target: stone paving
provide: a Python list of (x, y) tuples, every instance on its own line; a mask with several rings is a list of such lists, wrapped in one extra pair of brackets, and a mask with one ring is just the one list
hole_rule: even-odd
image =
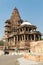
[(43, 65), (43, 62), (38, 62), (30, 60), (24, 59), (23, 57), (18, 59), (20, 65)]
[(0, 65), (19, 65), (18, 61), (16, 60), (22, 56), (16, 55), (18, 56), (14, 55), (12, 56), (11, 54), (10, 56), (8, 55), (5, 56), (5, 55), (1, 56), (0, 57)]
[(1, 55), (0, 58), (0, 65), (43, 65), (43, 62), (36, 62), (28, 59), (24, 59), (22, 53), (11, 53), (13, 54), (5, 55)]

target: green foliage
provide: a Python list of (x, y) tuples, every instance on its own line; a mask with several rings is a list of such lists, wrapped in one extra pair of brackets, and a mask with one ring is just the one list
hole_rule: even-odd
[(42, 41), (43, 39), (43, 38), (41, 39)]
[(4, 42), (2, 41), (0, 41), (0, 46), (4, 46)]

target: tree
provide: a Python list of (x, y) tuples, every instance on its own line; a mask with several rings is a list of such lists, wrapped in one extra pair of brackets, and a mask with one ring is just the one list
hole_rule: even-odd
[(0, 46), (4, 46), (4, 43), (1, 39), (0, 44)]

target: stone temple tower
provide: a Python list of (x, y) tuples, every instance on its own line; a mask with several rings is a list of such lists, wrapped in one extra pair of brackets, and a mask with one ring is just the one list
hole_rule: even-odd
[[(17, 27), (20, 26), (23, 21), (20, 16), (18, 9), (15, 7), (13, 10), (12, 14), (11, 15), (10, 19), (6, 20), (5, 25), (5, 38), (7, 42), (5, 43), (8, 45), (9, 45), (8, 40), (9, 42), (9, 38), (13, 35), (11, 34), (15, 34), (17, 31)], [(10, 40), (10, 42), (11, 42), (11, 41)]]
[(6, 45), (4, 45), (8, 47), (8, 49), (15, 49), (13, 48), (18, 47), (18, 49), (25, 49), (23, 50), (27, 49), (30, 49), (30, 42), (32, 41), (36, 41), (41, 40), (41, 34), (38, 30), (37, 32), (37, 27), (34, 25), (33, 25), (30, 23), (26, 21), (23, 21), (20, 16), (18, 9), (15, 7), (11, 15), (10, 19), (8, 19), (5, 23), (5, 35)]
[[(20, 25), (23, 21), (21, 19), (18, 9), (15, 7), (13, 11), (10, 19), (12, 28), (12, 31), (16, 31), (16, 28), (19, 26), (20, 26)], [(14, 28), (15, 30), (13, 30)]]

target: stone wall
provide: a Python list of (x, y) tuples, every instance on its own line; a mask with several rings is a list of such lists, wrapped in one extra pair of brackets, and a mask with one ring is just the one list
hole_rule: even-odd
[(31, 42), (30, 44), (30, 48), (31, 52), (43, 54), (43, 41), (37, 41), (35, 42)]
[(43, 61), (43, 55), (39, 55), (29, 54), (25, 54), (23, 57), (26, 59), (38, 62)]

